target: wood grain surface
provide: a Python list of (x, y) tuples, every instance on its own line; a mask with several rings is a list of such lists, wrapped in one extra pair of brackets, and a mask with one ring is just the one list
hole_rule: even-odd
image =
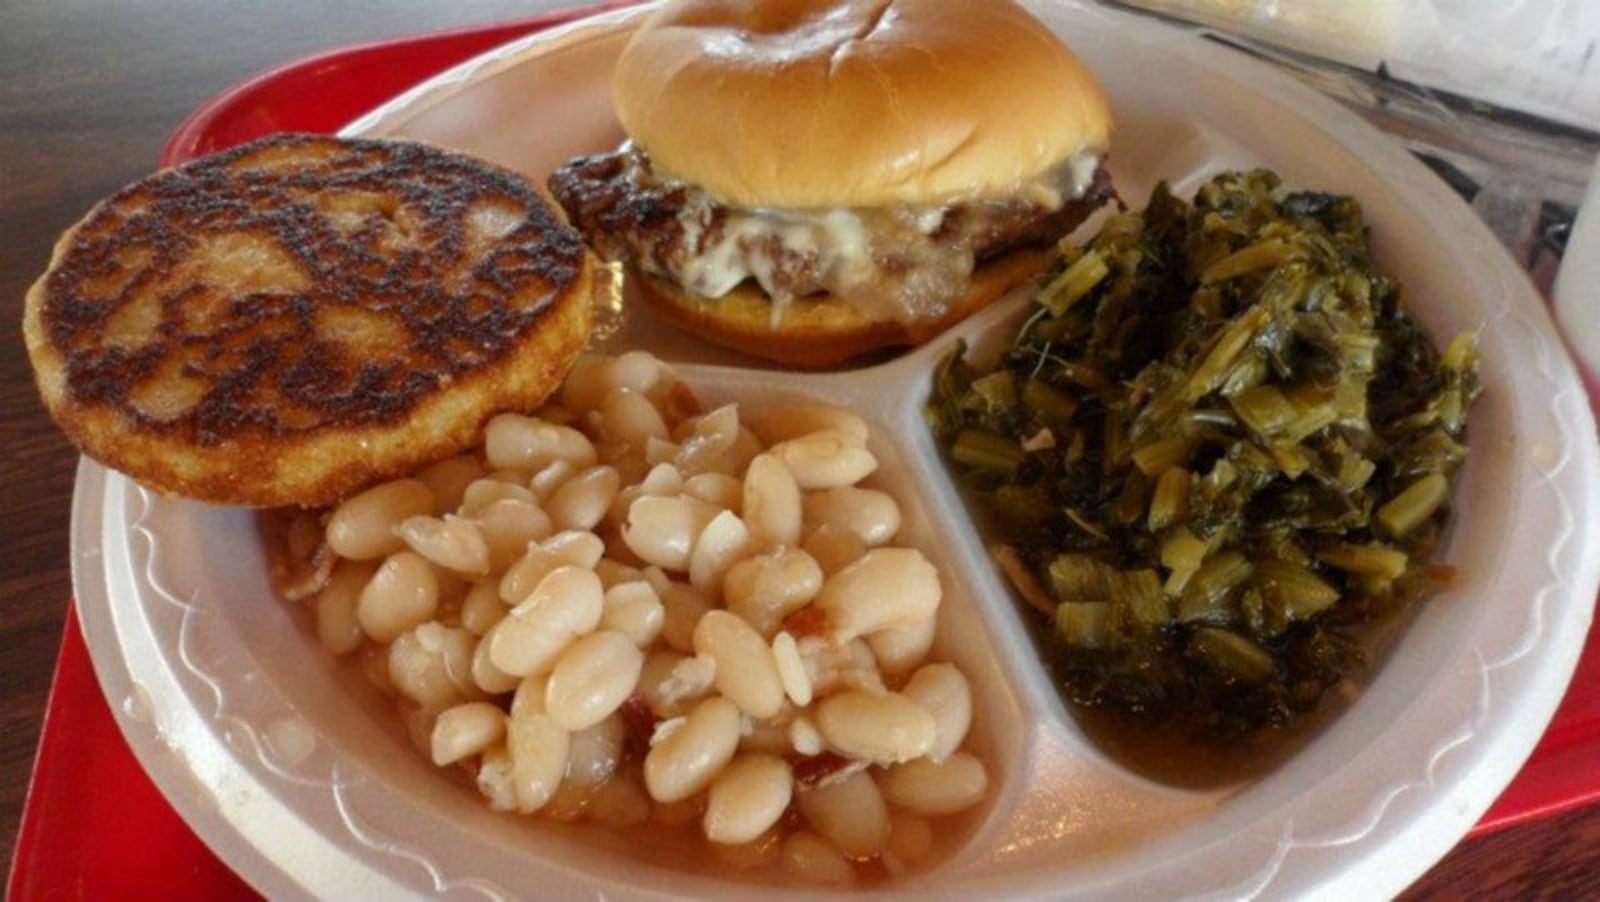
[[(83, 0), (8, 0), (0, 6), (0, 323), (8, 323), (0, 342), (0, 440), (8, 464), (0, 478), (0, 766), (0, 847), (8, 870), (70, 587), (67, 532), (76, 454), (52, 425), (37, 399), (19, 329), (23, 292), (45, 265), (55, 237), (102, 196), (153, 168), (170, 133), (199, 102), (255, 72), (314, 51), (454, 25), (519, 17), (568, 4), (568, 0), (375, 0), (357, 4), (286, 0), (254, 4), (237, 0), (134, 0), (116, 4)], [(1415, 898), (1518, 898), (1535, 895), (1569, 898), (1600, 892), (1600, 806), (1518, 827), (1462, 844), (1410, 891)]]

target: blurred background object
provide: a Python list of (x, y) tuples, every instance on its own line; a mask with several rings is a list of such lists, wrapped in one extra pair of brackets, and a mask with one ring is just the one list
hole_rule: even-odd
[[(1545, 293), (1549, 294), (1600, 147), (1600, 3), (1595, 0), (1101, 0), (1109, 5), (1186, 23), (1202, 34), (1273, 62), (1349, 106), (1400, 141), (1467, 198)], [(1600, 319), (1600, 299), (1589, 309)]]
[(1583, 128), (1600, 125), (1600, 4), (1590, 0), (1125, 0), (1122, 5), (1161, 13), (1366, 70), (1384, 67), (1390, 76)]
[(1582, 366), (1592, 397), (1600, 397), (1600, 164), (1597, 164), (1590, 181), (1588, 194), (1580, 209), (1567, 246), (1568, 253), (1555, 281), (1553, 292), (1556, 319), (1572, 351)]

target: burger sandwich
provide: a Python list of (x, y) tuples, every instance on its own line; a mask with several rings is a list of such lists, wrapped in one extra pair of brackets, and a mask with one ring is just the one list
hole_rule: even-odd
[(600, 255), (623, 262), (634, 294), (668, 320), (719, 343), (796, 366), (827, 366), (879, 348), (920, 343), (1035, 275), (1049, 262), (1048, 249), (1114, 195), (1102, 164), (1111, 131), (1107, 102), (1091, 74), (1048, 28), (1009, 0), (673, 0), (645, 19), (619, 58), (612, 83), (615, 109), (628, 138), (615, 152), (574, 159), (551, 176), (551, 191)]

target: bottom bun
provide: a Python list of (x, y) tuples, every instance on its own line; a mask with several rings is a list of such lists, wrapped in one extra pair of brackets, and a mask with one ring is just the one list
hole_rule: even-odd
[(766, 359), (803, 368), (828, 367), (871, 352), (889, 348), (921, 344), (1025, 282), (1040, 275), (1057, 256), (1047, 248), (1011, 252), (976, 269), (968, 292), (954, 300), (944, 315), (908, 323), (871, 320), (833, 294), (813, 295), (791, 301), (776, 328), (769, 320), (773, 301), (756, 285), (746, 281), (721, 298), (709, 299), (688, 293), (676, 284), (628, 266), (628, 277), (642, 298), (661, 318), (706, 340)]

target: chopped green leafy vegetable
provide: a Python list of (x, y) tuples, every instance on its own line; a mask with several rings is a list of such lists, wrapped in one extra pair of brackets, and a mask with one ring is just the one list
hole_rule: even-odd
[(1429, 564), (1449, 513), (1449, 479), (1464, 461), (1467, 412), (1478, 393), (1475, 334), (1457, 336), (1442, 354), (1400, 305), (1398, 284), (1374, 266), (1359, 205), (1348, 196), (1285, 192), (1272, 172), (1257, 170), (1217, 175), (1188, 204), (1160, 184), (1143, 211), (1114, 214), (1087, 248), (1067, 247), (1011, 346), (991, 369), (977, 369), (959, 347), (937, 366), (927, 419), (1000, 533), (1003, 569), (1035, 607), (1054, 606), (1053, 628), (1062, 646), (1058, 669), (1071, 699), (1226, 735), (1291, 722), (1362, 665), (1358, 640), (1363, 626), (1435, 590), (1448, 569)]

